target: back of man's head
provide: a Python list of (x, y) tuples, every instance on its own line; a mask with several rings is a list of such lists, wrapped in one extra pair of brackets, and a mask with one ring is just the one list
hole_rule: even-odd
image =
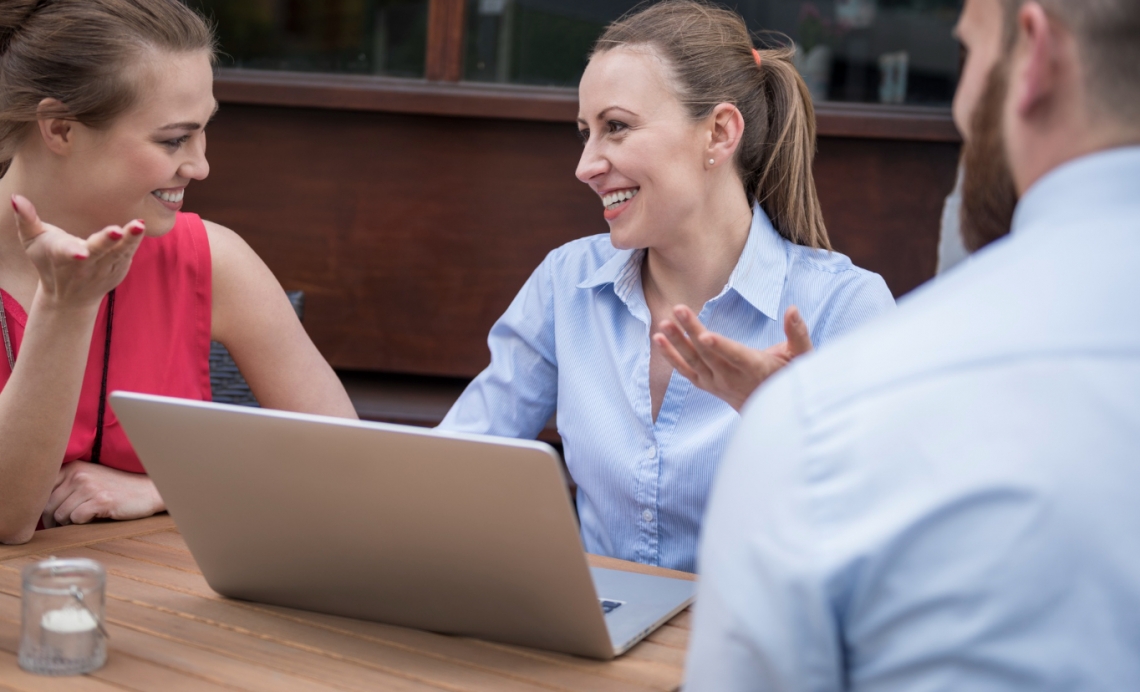
[[(1089, 99), (1088, 107), (1095, 109), (1098, 116), (1111, 119), (1122, 125), (1140, 128), (1140, 0), (1035, 0), (1046, 12), (1069, 30), (1076, 40), (1083, 73), (1081, 77)], [(1018, 36), (1018, 13), (1027, 0), (1001, 0), (1004, 4), (1005, 53), (1012, 52)]]

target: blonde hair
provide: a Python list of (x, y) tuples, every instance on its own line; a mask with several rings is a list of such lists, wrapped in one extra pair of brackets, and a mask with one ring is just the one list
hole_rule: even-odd
[(745, 126), (734, 160), (750, 203), (758, 201), (779, 233), (793, 243), (816, 248), (831, 249), (812, 174), (816, 138), (814, 110), (808, 89), (792, 63), (794, 48), (788, 47), (755, 50), (744, 20), (734, 12), (692, 0), (668, 0), (628, 15), (612, 23), (595, 44), (592, 55), (624, 46), (648, 45), (672, 66), (679, 98), (694, 119), (704, 119), (720, 103), (732, 103), (742, 114)]

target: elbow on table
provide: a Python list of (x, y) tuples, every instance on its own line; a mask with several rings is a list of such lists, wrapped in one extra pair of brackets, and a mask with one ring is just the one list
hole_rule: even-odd
[(24, 544), (30, 541), (35, 534), (36, 530), (36, 522), (29, 523), (16, 521), (8, 519), (0, 520), (0, 544), (7, 545), (17, 545)]

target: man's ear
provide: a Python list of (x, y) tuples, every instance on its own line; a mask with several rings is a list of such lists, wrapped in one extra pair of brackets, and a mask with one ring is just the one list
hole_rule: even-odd
[(744, 123), (742, 115), (737, 107), (728, 103), (721, 103), (716, 106), (708, 119), (711, 126), (708, 156), (718, 162), (731, 160), (742, 139), (744, 130)]
[(1037, 2), (1026, 2), (1017, 13), (1018, 47), (1016, 51), (1022, 55), (1021, 65), (1014, 68), (1010, 85), (1017, 115), (1023, 118), (1031, 116), (1033, 112), (1050, 99), (1058, 84), (1059, 54), (1060, 46), (1047, 13)]
[(65, 155), (73, 147), (76, 122), (61, 117), (68, 111), (63, 103), (53, 98), (45, 98), (39, 104), (37, 110), (38, 118), (38, 128), (42, 139), (49, 150), (60, 155)]

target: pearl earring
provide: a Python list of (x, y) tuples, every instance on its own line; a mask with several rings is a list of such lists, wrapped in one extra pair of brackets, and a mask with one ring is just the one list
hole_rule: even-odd
[(715, 160), (712, 158), (711, 157), (708, 161), (709, 165), (713, 165), (715, 164)]

